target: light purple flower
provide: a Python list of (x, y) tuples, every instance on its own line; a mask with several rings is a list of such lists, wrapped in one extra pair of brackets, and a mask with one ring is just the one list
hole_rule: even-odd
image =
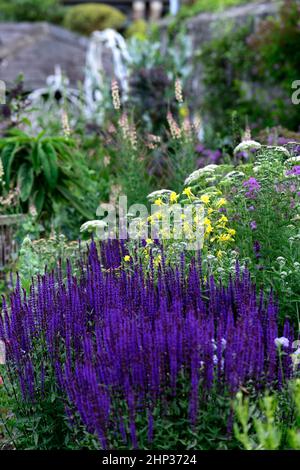
[(246, 188), (247, 192), (245, 194), (246, 197), (250, 199), (254, 199), (261, 188), (261, 186), (259, 182), (254, 177), (250, 177), (247, 181), (243, 182), (243, 187)]
[(274, 342), (277, 348), (281, 348), (281, 346), (288, 348), (289, 346), (289, 339), (283, 336), (281, 337), (279, 337), (275, 338)]

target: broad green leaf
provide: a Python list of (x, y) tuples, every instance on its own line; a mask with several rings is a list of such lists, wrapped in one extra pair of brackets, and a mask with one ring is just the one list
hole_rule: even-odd
[(54, 189), (57, 183), (58, 173), (58, 167), (57, 156), (55, 151), (52, 145), (48, 143), (44, 143), (39, 150), (39, 155), (41, 162), (43, 170), (44, 175), (48, 184), (51, 189)]
[(40, 143), (36, 143), (33, 147), (31, 156), (32, 160), (32, 163), (35, 173), (39, 174), (41, 165), (39, 154), (40, 150)]
[(1, 155), (5, 178), (5, 182), (8, 187), (10, 183), (11, 171), (12, 164), (17, 150), (18, 150), (18, 145), (13, 143), (9, 144), (7, 144), (3, 149)]
[(38, 190), (34, 192), (33, 197), (33, 203), (37, 211), (38, 215), (40, 214), (43, 208), (45, 200), (45, 189), (42, 187), (38, 189)]
[(33, 168), (27, 163), (23, 163), (20, 167), (18, 173), (18, 184), (20, 191), (20, 198), (23, 202), (27, 201), (31, 193), (31, 192), (33, 185), (34, 179)]

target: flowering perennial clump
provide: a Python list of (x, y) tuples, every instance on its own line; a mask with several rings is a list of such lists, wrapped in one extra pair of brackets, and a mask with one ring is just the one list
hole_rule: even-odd
[(3, 314), (0, 321), (0, 339), (6, 344), (8, 369), (16, 371), (24, 400), (35, 401), (41, 393), (47, 393), (44, 384), (48, 373), (54, 374), (57, 389), (64, 402), (68, 417), (77, 412), (88, 432), (97, 435), (103, 448), (109, 448), (109, 436), (111, 432), (121, 435), (125, 442), (131, 442), (134, 447), (139, 447), (136, 425), (138, 415), (145, 411), (149, 421), (148, 440), (152, 440), (155, 430), (154, 409), (161, 401), (167, 410), (170, 397), (180, 396), (182, 383), (188, 384), (188, 413), (191, 424), (196, 424), (202, 392), (214, 386), (234, 394), (240, 386), (261, 388), (265, 385), (279, 385), (293, 374), (292, 353), (293, 332), (287, 322), (282, 333), (287, 340), (285, 346), (285, 355), (281, 358), (275, 339), (280, 337), (276, 320), (277, 308), (272, 296), (267, 299), (257, 295), (248, 272), (236, 267), (236, 276), (226, 285), (217, 284), (212, 276), (207, 281), (202, 278), (200, 261), (194, 259), (188, 267), (183, 258), (180, 266), (173, 268), (166, 266), (164, 258), (156, 272), (151, 262), (148, 275), (132, 257), (126, 263), (126, 268), (120, 269), (127, 251), (116, 242), (104, 245), (98, 251), (93, 241), (89, 248), (87, 260), (81, 262), (81, 275), (75, 278), (69, 264), (65, 276), (61, 269), (35, 279), (27, 296), (18, 282), (8, 304), (3, 301)]

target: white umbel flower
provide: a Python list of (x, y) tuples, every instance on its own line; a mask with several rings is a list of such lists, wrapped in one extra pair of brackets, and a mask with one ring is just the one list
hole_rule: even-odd
[(165, 189), (160, 189), (162, 190), (158, 190), (151, 193), (147, 196), (147, 199), (151, 201), (152, 200), (154, 200), (160, 197), (167, 196), (171, 194), (172, 192), (171, 190)]
[(197, 181), (201, 176), (211, 174), (219, 167), (217, 166), (219, 165), (211, 164), (204, 167), (197, 170), (196, 170), (187, 177), (184, 183), (185, 186), (188, 186)]
[(101, 220), (92, 220), (83, 224), (80, 228), (80, 232), (90, 232), (96, 229), (103, 228), (104, 228), (107, 226), (107, 222), (105, 222)]
[(287, 159), (285, 163), (288, 163), (295, 164), (300, 162), (300, 154), (299, 156), (288, 158), (290, 159)]
[(267, 150), (274, 151), (280, 153), (282, 153), (285, 157), (289, 158), (290, 157), (290, 153), (289, 152), (285, 147), (281, 146), (267, 146)]
[(262, 145), (258, 142), (253, 140), (246, 140), (244, 141), (243, 141), (239, 144), (238, 144), (234, 150), (234, 155), (241, 152), (254, 150), (258, 150), (260, 149)]

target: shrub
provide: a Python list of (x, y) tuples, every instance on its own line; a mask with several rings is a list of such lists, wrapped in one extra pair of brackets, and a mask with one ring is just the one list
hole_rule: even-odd
[[(238, 392), (235, 403), (236, 422), (234, 424), (234, 430), (236, 438), (240, 441), (246, 450), (270, 450), (287, 449), (300, 450), (300, 378), (290, 384), (289, 390), (272, 395), (268, 393), (256, 403), (247, 397), (243, 397), (242, 392)], [(300, 348), (297, 353), (300, 354)]]
[[(299, 242), (300, 170), (298, 153), (300, 146), (296, 144), (291, 144), (290, 153), (287, 147), (267, 146), (260, 146), (258, 142), (248, 141), (240, 143), (235, 152), (236, 165), (209, 165), (193, 173), (186, 181), (195, 197), (195, 203), (203, 194), (211, 196), (220, 190), (226, 200), (226, 205), (218, 209), (228, 218), (230, 228), (235, 231), (234, 240), (230, 247), (235, 250), (231, 256), (228, 248), (220, 252), (220, 257), (210, 261), (212, 267), (216, 268), (221, 276), (226, 276), (234, 266), (235, 259), (238, 255), (241, 262), (247, 264), (258, 286), (275, 289), (278, 295), (282, 314), (281, 319), (289, 316), (296, 321), (297, 315), (297, 307), (300, 301)], [(209, 218), (213, 222), (214, 210)], [(229, 261), (233, 255), (231, 267)], [(214, 230), (210, 235), (214, 238)], [(245, 163), (239, 164), (244, 159)]]
[(17, 188), (19, 201), (22, 210), (25, 214), (33, 206), (38, 216), (48, 220), (54, 215), (54, 204), (63, 201), (68, 205), (72, 207), (80, 214), (85, 217), (91, 214), (87, 203), (83, 203), (83, 194), (86, 194), (89, 172), (85, 165), (84, 159), (76, 150), (75, 142), (71, 139), (64, 137), (46, 137), (43, 132), (35, 138), (20, 130), (15, 129), (10, 131), (8, 136), (0, 140), (1, 161), (3, 169), (3, 183), (1, 190), (8, 191), (12, 188)]
[(60, 22), (63, 15), (63, 10), (60, 6), (60, 0), (42, 0), (44, 1), (36, 0), (0, 0), (0, 20), (4, 21), (8, 20), (11, 21), (47, 21)]
[(237, 119), (237, 126), (243, 129), (247, 121), (255, 132), (263, 128), (281, 125), (291, 130), (297, 131), (299, 126), (299, 107), (292, 104), (292, 83), (298, 79), (297, 75), (300, 65), (300, 59), (297, 45), (300, 39), (299, 20), (299, 3), (295, 0), (284, 0), (279, 13), (279, 18), (271, 18), (261, 23), (258, 29), (252, 21), (241, 27), (235, 24), (229, 28), (223, 28), (224, 33), (220, 34), (221, 24), (216, 32), (216, 36), (204, 45), (200, 55), (200, 60), (203, 66), (203, 78), (205, 86), (203, 109), (208, 117), (209, 125), (212, 129), (214, 138), (218, 132), (222, 137), (230, 136), (230, 128), (233, 112)]
[[(27, 296), (23, 291), (18, 280), (14, 293), (10, 297), (10, 308), (3, 302), (3, 314), (0, 318), (0, 338), (6, 345), (8, 375), (13, 381), (14, 389), (19, 386), (21, 403), (18, 409), (14, 411), (22, 426), (30, 426), (37, 421), (34, 410), (38, 410), (42, 427), (50, 412), (54, 423), (62, 430), (61, 414), (65, 410), (70, 427), (74, 427), (75, 437), (79, 417), (87, 432), (96, 436), (102, 448), (121, 448), (149, 446), (157, 433), (162, 441), (154, 443), (162, 448), (170, 443), (164, 440), (164, 418), (171, 420), (173, 429), (179, 421), (185, 425), (184, 436), (193, 428), (192, 447), (199, 445), (195, 439), (201, 426), (201, 398), (212, 392), (216, 383), (219, 395), (234, 394), (241, 386), (261, 389), (263, 383), (276, 386), (292, 375), (291, 358), (293, 334), (287, 322), (284, 329), (285, 339), (283, 346), (285, 354), (283, 358), (278, 354), (275, 339), (279, 336), (276, 322), (277, 308), (272, 297), (258, 300), (255, 287), (251, 282), (247, 271), (240, 273), (238, 264), (235, 276), (227, 286), (216, 283), (212, 276), (207, 282), (202, 277), (200, 264), (194, 260), (189, 267), (182, 261), (180, 267), (173, 268), (165, 266), (164, 271), (144, 273), (137, 259), (133, 259), (127, 272), (122, 270), (125, 248), (117, 242), (102, 245), (99, 253), (92, 241), (87, 261), (83, 262), (80, 277), (73, 276), (69, 265), (65, 273), (60, 270), (35, 279)], [(21, 419), (24, 412), (23, 404), (32, 411), (31, 420)], [(50, 429), (50, 442), (60, 438), (52, 435)], [(8, 377), (4, 376), (4, 382), (9, 390)], [(51, 399), (55, 405), (51, 412), (49, 406)], [(58, 414), (57, 421), (52, 417), (56, 409)]]
[(125, 34), (126, 38), (136, 37), (137, 39), (142, 40), (146, 39), (147, 35), (147, 30), (148, 26), (146, 21), (142, 19), (132, 22), (126, 30)]
[(64, 22), (65, 26), (70, 29), (82, 34), (89, 35), (94, 31), (99, 30), (103, 30), (107, 28), (120, 29), (125, 21), (125, 16), (117, 9), (107, 5), (90, 3), (90, 4), (79, 5), (68, 8)]
[(181, 7), (176, 21), (181, 21), (184, 19), (192, 17), (203, 12), (214, 12), (221, 11), (225, 9), (241, 4), (246, 3), (246, 0), (207, 0), (204, 2), (201, 0), (196, 0), (194, 1), (189, 1)]

